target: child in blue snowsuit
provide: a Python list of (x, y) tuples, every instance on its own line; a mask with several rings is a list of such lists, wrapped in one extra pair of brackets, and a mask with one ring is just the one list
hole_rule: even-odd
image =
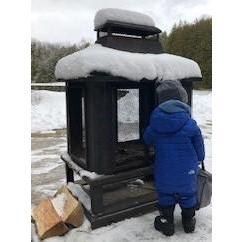
[(180, 205), (182, 212), (182, 223), (185, 232), (189, 233), (194, 231), (196, 222), (195, 217), (195, 209), (197, 202), (197, 176), (200, 162), (204, 160), (205, 155), (203, 138), (199, 127), (197, 126), (196, 121), (191, 118), (190, 107), (187, 105), (188, 97), (186, 92), (179, 81), (162, 81), (156, 90), (159, 106), (155, 108), (151, 115), (150, 122), (144, 133), (144, 140), (147, 145), (153, 145), (155, 149), (155, 156), (154, 169), (155, 185), (158, 195), (160, 215), (155, 218), (154, 227), (165, 235), (169, 236), (174, 234), (174, 210), (177, 203)]

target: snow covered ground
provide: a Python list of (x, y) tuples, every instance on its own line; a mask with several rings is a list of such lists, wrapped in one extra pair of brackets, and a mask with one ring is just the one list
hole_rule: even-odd
[[(66, 151), (66, 142), (65, 127), (66, 123), (65, 116), (65, 94), (60, 92), (42, 91), (32, 91), (32, 168), (32, 204), (35, 205), (43, 198), (54, 195), (55, 191), (65, 182), (65, 176), (64, 163), (59, 159), (60, 154)], [(211, 241), (212, 225), (212, 205), (197, 212), (197, 225), (195, 233), (188, 235), (183, 232), (180, 220), (180, 210), (177, 206), (175, 213), (175, 217), (176, 231), (174, 236), (168, 238), (155, 231), (153, 227), (153, 221), (158, 212), (155, 212), (138, 217), (129, 219), (92, 231), (91, 231), (87, 219), (82, 227), (73, 230), (64, 236), (47, 239), (44, 242), (114, 242), (135, 242), (139, 241), (146, 242), (169, 241), (173, 242), (177, 241), (181, 242), (190, 241)], [(212, 168), (212, 151), (211, 147), (212, 131), (212, 122), (211, 109), (212, 93), (209, 91), (194, 91), (194, 106), (193, 115), (201, 128), (205, 139), (206, 151), (206, 156), (205, 165), (210, 172)], [(137, 117), (130, 116), (133, 112), (124, 112), (122, 108), (126, 102), (129, 103), (133, 100), (138, 100), (134, 95), (127, 95), (125, 100), (120, 99), (119, 103), (121, 110), (120, 122), (131, 123), (136, 121)], [(33, 241), (39, 241), (33, 231)], [(138, 107), (134, 103), (133, 108)]]
[(61, 129), (66, 127), (66, 123), (65, 116), (66, 112), (65, 105), (65, 93), (63, 92), (55, 92), (42, 90), (40, 91), (32, 91), (31, 96), (31, 130), (33, 134), (33, 132), (50, 130), (55, 129)]

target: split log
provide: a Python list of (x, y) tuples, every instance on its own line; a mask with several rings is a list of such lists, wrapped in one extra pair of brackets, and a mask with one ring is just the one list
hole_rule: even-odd
[(63, 222), (74, 227), (79, 227), (83, 224), (84, 218), (84, 213), (83, 208), (81, 204), (72, 194), (68, 189), (66, 186), (64, 186), (60, 188), (55, 195), (56, 198), (59, 195), (64, 194), (65, 198), (65, 203), (63, 208), (63, 212), (62, 210), (59, 215), (62, 219)]
[(38, 206), (33, 209), (33, 217), (35, 221), (38, 235), (39, 235), (40, 239), (44, 239), (55, 236), (59, 236), (65, 234), (69, 230), (68, 228), (57, 213), (50, 199), (44, 199)]

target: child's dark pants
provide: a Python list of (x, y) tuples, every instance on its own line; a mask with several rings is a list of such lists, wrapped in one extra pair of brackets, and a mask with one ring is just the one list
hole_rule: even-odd
[(174, 234), (174, 212), (175, 206), (178, 202), (182, 210), (182, 222), (184, 230), (187, 233), (193, 232), (195, 228), (195, 225), (196, 221), (194, 217), (195, 215), (195, 208), (197, 201), (197, 197), (195, 193), (191, 194), (177, 194), (179, 193), (169, 194), (159, 193), (159, 203), (158, 208), (160, 212), (160, 216), (157, 216), (154, 222), (154, 225), (156, 229), (162, 232), (166, 235), (170, 236), (170, 235)]
[(175, 193), (171, 194), (163, 193), (158, 192), (159, 198), (159, 205), (162, 207), (172, 206), (177, 204), (178, 203), (180, 205), (181, 209), (184, 208), (188, 208), (195, 207), (197, 203), (197, 194), (195, 193)]

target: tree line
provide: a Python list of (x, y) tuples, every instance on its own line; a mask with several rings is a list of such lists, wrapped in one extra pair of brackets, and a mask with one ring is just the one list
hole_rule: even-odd
[(83, 41), (83, 42), (79, 44), (67, 45), (61, 44), (57, 44), (42, 42), (33, 39), (31, 42), (31, 82), (37, 83), (41, 83), (54, 82), (56, 81), (54, 76), (55, 66), (58, 60), (63, 57), (70, 54), (82, 49), (86, 48), (89, 44), (88, 42)]
[(169, 34), (165, 32), (161, 33), (160, 39), (163, 45), (164, 50), (169, 53), (179, 55), (195, 60), (199, 65), (201, 69), (203, 77), (203, 82), (195, 84), (195, 88), (204, 89), (212, 89), (212, 18), (203, 19), (197, 20), (193, 23), (180, 22), (179, 24), (175, 24)]
[[(199, 65), (201, 69), (203, 77), (203, 82), (195, 84), (195, 88), (212, 89), (212, 19), (208, 18), (197, 20), (193, 23), (180, 22), (180, 23), (174, 25), (170, 33), (164, 32), (160, 35), (160, 40), (162, 43), (164, 50), (169, 53), (183, 56), (195, 60)], [(87, 47), (90, 43), (83, 41), (79, 44), (68, 45), (47, 43), (34, 40), (31, 41), (31, 74), (32, 82), (56, 82), (54, 74), (55, 66), (59, 59), (67, 55)]]

